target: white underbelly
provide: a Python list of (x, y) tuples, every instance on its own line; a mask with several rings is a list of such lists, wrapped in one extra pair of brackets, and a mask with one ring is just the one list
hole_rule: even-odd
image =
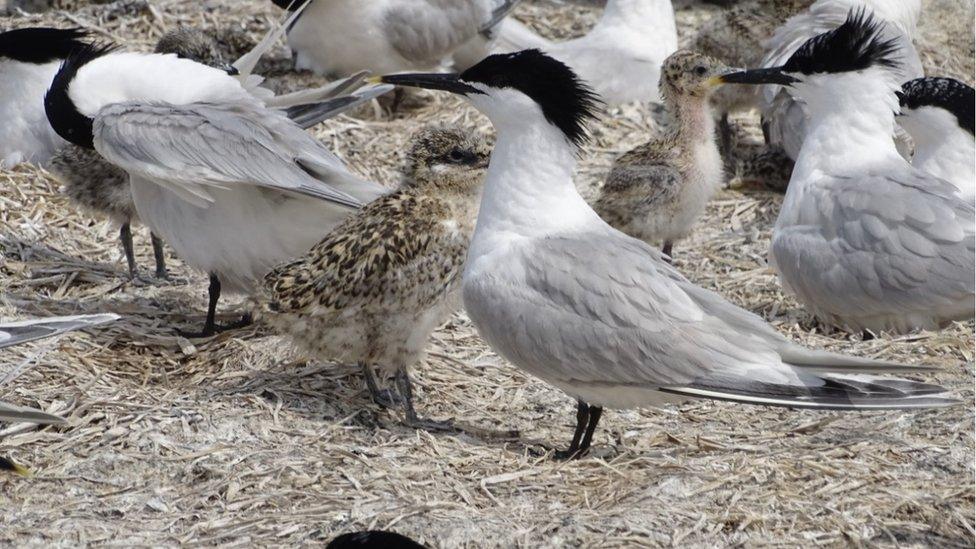
[(215, 200), (208, 208), (197, 207), (180, 198), (176, 194), (153, 183), (132, 179), (133, 199), (141, 220), (155, 233), (163, 238), (181, 259), (193, 268), (218, 275), (225, 290), (247, 293), (275, 265), (299, 256), (319, 241), (338, 223), (353, 211), (330, 203), (307, 197), (293, 197), (256, 187), (238, 186), (231, 190), (214, 189), (210, 191)]

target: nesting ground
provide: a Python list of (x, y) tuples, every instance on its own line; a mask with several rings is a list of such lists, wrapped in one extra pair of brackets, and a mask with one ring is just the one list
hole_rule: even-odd
[[(841, 333), (822, 334), (793, 300), (784, 297), (764, 259), (780, 195), (724, 191), (713, 201), (693, 238), (676, 249), (679, 267), (689, 277), (766, 318), (788, 336), (807, 345), (889, 360), (939, 365), (943, 370), (930, 378), (953, 389), (968, 405), (934, 412), (834, 414), (698, 403), (657, 411), (607, 412), (590, 458), (564, 463), (535, 455), (542, 442), (563, 446), (571, 435), (574, 405), (565, 395), (517, 371), (489, 350), (461, 313), (434, 335), (428, 360), (416, 370), (419, 406), (426, 415), (522, 432), (514, 441), (435, 435), (404, 428), (397, 416), (375, 410), (354, 366), (300, 362), (277, 338), (254, 327), (193, 344), (176, 336), (173, 327), (196, 327), (204, 319), (205, 278), (172, 259), (177, 283), (128, 283), (114, 228), (72, 209), (48, 175), (31, 167), (0, 171), (0, 317), (115, 311), (124, 319), (104, 329), (6, 352), (0, 360), (0, 375), (27, 359), (33, 367), (0, 390), (0, 398), (65, 414), (71, 425), (60, 428), (7, 427), (0, 431), (0, 451), (34, 468), (34, 478), (0, 477), (0, 545), (286, 545), (319, 543), (343, 531), (372, 528), (396, 529), (435, 547), (486, 546), (770, 545), (973, 546), (973, 322), (955, 325), (944, 331), (864, 341)], [(262, 0), (124, 1), (92, 6), (64, 0), (63, 12), (0, 19), (0, 29), (45, 23), (87, 26), (134, 48), (147, 49), (160, 34), (182, 22), (219, 30), (231, 49), (243, 47), (279, 13)], [(368, 110), (317, 129), (317, 135), (363, 175), (395, 185), (404, 143), (423, 123), (454, 122), (487, 130), (487, 121), (453, 97), (423, 93), (423, 104), (391, 119)], [(973, 80), (972, 4), (964, 0), (932, 0), (923, 16), (923, 56), (930, 72)], [(598, 184), (614, 157), (656, 132), (649, 108), (632, 106), (614, 110), (593, 128), (594, 139), (582, 155), (578, 184), (587, 194)], [(600, 11), (539, 0), (519, 7), (518, 16), (552, 37), (579, 34), (591, 25)], [(679, 31), (686, 40), (701, 22), (720, 12), (716, 7), (678, 2)], [(277, 87), (293, 87), (316, 79), (287, 75), (281, 47), (267, 66)], [(145, 273), (151, 265), (147, 234), (140, 228), (138, 256)]]

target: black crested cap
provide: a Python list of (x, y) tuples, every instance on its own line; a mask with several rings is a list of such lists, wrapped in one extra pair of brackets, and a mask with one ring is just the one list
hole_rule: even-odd
[(794, 53), (783, 67), (784, 72), (808, 74), (827, 73), (839, 73), (862, 70), (872, 66), (882, 66), (892, 68), (899, 66), (897, 38), (885, 39), (881, 34), (885, 24), (861, 8), (850, 10), (844, 23), (837, 28), (808, 40)]
[(900, 102), (902, 108), (915, 109), (926, 106), (938, 107), (947, 110), (955, 116), (960, 126), (972, 134), (974, 133), (974, 110), (976, 102), (976, 90), (962, 82), (951, 78), (939, 77), (925, 77), (906, 82), (902, 87), (902, 91), (898, 94)]
[(84, 47), (86, 43), (81, 41), (89, 36), (88, 32), (79, 28), (64, 29), (41, 27), (32, 27), (7, 31), (0, 34), (0, 58), (6, 58), (26, 63), (40, 64), (62, 60), (68, 57), (72, 51)]
[(68, 87), (80, 68), (86, 64), (117, 49), (114, 44), (103, 44), (93, 43), (85, 46), (72, 52), (62, 64), (52, 83), (50, 88), (45, 96), (45, 110), (49, 122), (58, 135), (67, 141), (86, 148), (93, 148), (93, 120), (79, 112), (68, 93)]
[(587, 139), (586, 124), (589, 119), (595, 118), (595, 110), (601, 102), (597, 96), (568, 66), (536, 49), (532, 49), (508, 54), (497, 54), (489, 56), (460, 75), (460, 80), (469, 83), (480, 83), (495, 88), (513, 88), (527, 95), (539, 105), (546, 119), (561, 130), (573, 144), (580, 145)]
[(325, 549), (425, 549), (424, 546), (403, 535), (386, 531), (365, 531), (345, 534), (337, 537), (328, 544)]

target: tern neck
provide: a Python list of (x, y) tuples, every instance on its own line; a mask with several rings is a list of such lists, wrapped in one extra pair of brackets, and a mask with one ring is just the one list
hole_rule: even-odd
[(686, 96), (673, 101), (668, 100), (668, 105), (676, 120), (675, 129), (677, 141), (687, 145), (697, 144), (706, 141), (714, 140), (714, 120), (707, 97), (691, 96)]
[(912, 163), (916, 168), (953, 182), (961, 180), (973, 181), (976, 164), (976, 151), (974, 151), (974, 136), (957, 125), (939, 127), (930, 130), (942, 130), (941, 135), (927, 135), (919, 136), (914, 130), (910, 132), (916, 144), (916, 148)]
[(543, 236), (577, 229), (597, 217), (577, 191), (573, 179), (576, 163), (575, 150), (558, 129), (543, 120), (541, 115), (538, 120), (519, 125), (514, 119), (510, 124), (500, 124), (494, 119), (498, 134), (488, 170), (475, 237), (475, 242), (503, 234), (514, 237), (530, 237)]
[(881, 70), (872, 69), (863, 73), (849, 73), (826, 78), (821, 82), (798, 85), (797, 91), (807, 108), (808, 129), (796, 165), (793, 177), (802, 176), (808, 171), (830, 166), (830, 172), (840, 175), (852, 170), (857, 172), (891, 163), (904, 163), (896, 148), (893, 138), (894, 130), (894, 114), (899, 108), (895, 90), (900, 87)]

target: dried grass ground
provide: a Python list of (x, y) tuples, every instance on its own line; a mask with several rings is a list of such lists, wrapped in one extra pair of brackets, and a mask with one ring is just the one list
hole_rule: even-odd
[[(355, 367), (298, 362), (274, 336), (249, 328), (194, 345), (173, 335), (173, 326), (193, 327), (202, 321), (206, 281), (171, 258), (181, 284), (128, 284), (114, 227), (86, 218), (68, 204), (44, 172), (22, 167), (0, 172), (0, 317), (107, 311), (122, 313), (124, 319), (103, 330), (15, 350), (0, 357), (0, 374), (25, 359), (36, 363), (29, 372), (0, 390), (0, 398), (67, 414), (69, 427), (38, 429), (15, 424), (0, 431), (0, 449), (35, 469), (34, 479), (0, 477), (0, 544), (14, 546), (85, 545), (290, 545), (319, 543), (347, 530), (390, 527), (434, 546), (614, 547), (636, 545), (833, 545), (973, 547), (973, 410), (970, 405), (932, 412), (833, 414), (698, 403), (661, 410), (606, 413), (591, 457), (566, 464), (532, 455), (538, 441), (562, 446), (572, 433), (573, 404), (566, 396), (510, 367), (486, 347), (462, 314), (436, 333), (429, 358), (416, 372), (419, 406), (430, 417), (457, 417), (478, 425), (520, 429), (522, 439), (502, 441), (414, 432), (371, 405)], [(758, 313), (799, 342), (865, 356), (942, 366), (933, 380), (952, 388), (967, 402), (973, 401), (973, 322), (958, 324), (944, 331), (863, 341), (840, 333), (820, 334), (797, 303), (783, 296), (764, 258), (780, 195), (728, 191), (715, 198), (693, 239), (677, 247), (678, 265), (688, 276)], [(190, 1), (126, 1), (45, 16), (0, 19), (5, 28), (46, 21), (92, 25), (141, 49), (180, 22), (259, 33), (275, 11), (262, 1)], [(487, 130), (487, 122), (455, 98), (424, 94), (427, 104), (393, 120), (344, 117), (317, 133), (360, 173), (394, 184), (403, 144), (411, 132), (427, 121), (456, 121)], [(633, 106), (616, 110), (597, 125), (582, 160), (579, 185), (592, 190), (614, 157), (655, 132), (649, 108)], [(939, 0), (936, 21), (926, 20), (926, 61), (972, 81), (972, 4)], [(532, 24), (566, 34), (583, 32), (599, 12), (538, 1), (521, 7), (518, 14)], [(717, 9), (696, 4), (678, 3), (679, 30), (685, 35)], [(148, 238), (140, 229), (139, 259), (145, 270), (151, 265)], [(277, 84), (292, 88), (298, 80), (286, 76)]]

